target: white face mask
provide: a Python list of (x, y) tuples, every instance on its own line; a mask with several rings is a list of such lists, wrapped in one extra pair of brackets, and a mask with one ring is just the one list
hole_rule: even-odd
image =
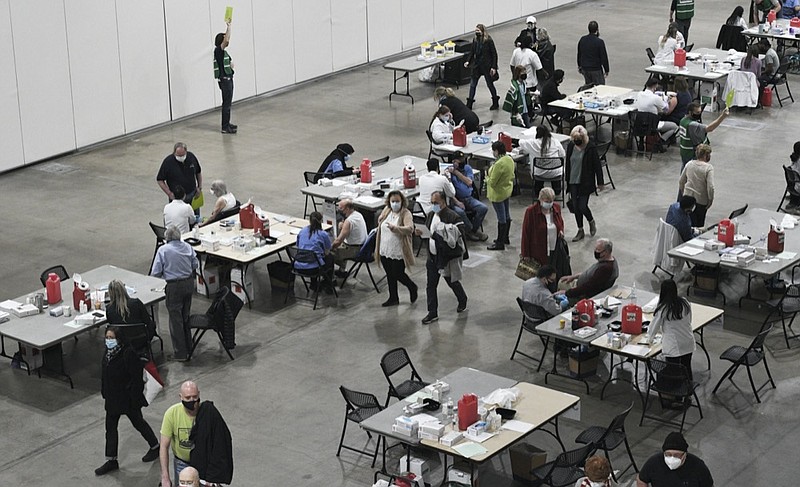
[(542, 209), (548, 210), (552, 208), (553, 204), (552, 200), (551, 202), (540, 202)]
[(183, 163), (186, 159), (186, 155), (181, 156), (177, 156), (177, 154), (175, 157), (177, 161)]
[(600, 482), (590, 481), (590, 486), (593, 487), (606, 487), (606, 483), (604, 482)]
[(666, 464), (670, 470), (674, 470), (681, 466), (682, 461), (681, 458), (679, 458), (666, 456), (665, 455), (664, 460)]
[(391, 209), (395, 212), (399, 212), (401, 208), (401, 202), (397, 201), (391, 201), (390, 204)]

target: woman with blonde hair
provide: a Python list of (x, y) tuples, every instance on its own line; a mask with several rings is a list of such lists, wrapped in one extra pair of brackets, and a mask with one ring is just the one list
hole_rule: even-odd
[(569, 189), (570, 201), (566, 204), (575, 215), (578, 231), (572, 242), (581, 241), (585, 236), (583, 225), (584, 216), (588, 221), (591, 236), (596, 235), (596, 224), (588, 205), (590, 196), (598, 189), (602, 190), (604, 183), (602, 167), (595, 143), (591, 141), (585, 128), (577, 124), (570, 133), (570, 141), (566, 151), (565, 170), (565, 179)]
[(665, 34), (659, 37), (658, 42), (658, 51), (655, 56), (654, 60), (655, 64), (670, 65), (674, 62), (674, 51), (680, 47), (677, 37), (678, 30), (676, 24), (670, 23)]
[(408, 208), (408, 202), (402, 191), (392, 189), (386, 197), (386, 205), (378, 220), (375, 250), (375, 260), (381, 262), (386, 274), (389, 294), (388, 300), (382, 303), (383, 307), (395, 306), (399, 305), (399, 300), (397, 283), (400, 282), (408, 288), (410, 295), (410, 302), (414, 303), (418, 296), (418, 287), (406, 273), (406, 267), (412, 266), (415, 262), (412, 247), (412, 239), (414, 227), (412, 215)]
[(449, 108), (454, 123), (458, 125), (463, 122), (467, 133), (475, 132), (480, 124), (480, 120), (478, 116), (461, 101), (455, 94), (452, 88), (448, 87), (440, 86), (435, 89), (433, 97), (435, 102), (440, 106), (445, 106)]
[(138, 324), (142, 323), (146, 325), (148, 332), (148, 337), (151, 338), (155, 335), (156, 327), (154, 320), (143, 303), (137, 298), (130, 297), (123, 282), (115, 279), (110, 282), (108, 286), (108, 294), (109, 302), (106, 308), (106, 316), (109, 324)]

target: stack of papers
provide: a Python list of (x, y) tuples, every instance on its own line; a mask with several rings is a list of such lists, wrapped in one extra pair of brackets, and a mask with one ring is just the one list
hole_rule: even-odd
[(494, 433), (490, 433), (485, 431), (477, 435), (471, 435), (465, 432), (463, 435), (466, 439), (474, 442), (481, 443), (496, 435)]
[(623, 352), (639, 356), (646, 356), (650, 352), (650, 348), (645, 345), (641, 345), (629, 344), (624, 346), (621, 350)]
[(470, 458), (489, 452), (486, 448), (479, 444), (474, 442), (469, 441), (467, 442), (463, 442), (453, 447), (453, 450), (457, 451), (461, 455), (466, 458)]
[(532, 424), (517, 420), (509, 420), (504, 423), (501, 427), (501, 429), (508, 430), (521, 433), (526, 433), (534, 429), (534, 425)]
[(684, 245), (684, 246), (677, 248), (676, 251), (682, 253), (686, 255), (691, 256), (697, 255), (705, 251), (703, 248), (699, 248), (691, 245)]
[(597, 333), (597, 329), (592, 327), (583, 327), (576, 330), (572, 333), (577, 336), (584, 339), (588, 337)]

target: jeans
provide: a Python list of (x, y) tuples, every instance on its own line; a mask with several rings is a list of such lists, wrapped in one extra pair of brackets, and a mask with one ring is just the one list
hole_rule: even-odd
[(575, 215), (576, 223), (579, 229), (583, 229), (583, 219), (585, 216), (588, 221), (593, 221), (593, 217), (588, 205), (590, 194), (582, 195), (580, 193), (580, 184), (569, 184), (569, 190), (573, 206), (573, 211)]
[(706, 215), (708, 208), (707, 206), (696, 203), (694, 211), (691, 214), (692, 227), (704, 227)]
[(510, 220), (510, 206), (509, 208), (510, 197), (505, 200), (500, 202), (491, 202), (497, 216), (498, 223), (508, 223)]
[(605, 85), (605, 79), (603, 70), (589, 70), (583, 69), (582, 72), (586, 85), (592, 84), (595, 85)]
[(218, 84), (221, 90), (222, 98), (222, 121), (221, 125), (223, 130), (230, 128), (230, 116), (234, 85), (233, 82), (233, 77), (225, 79), (219, 79)]
[[(484, 218), (488, 212), (488, 207), (477, 199), (470, 196), (459, 198), (459, 199), (464, 205), (463, 209), (454, 204), (451, 207), (459, 216), (464, 223), (465, 232), (469, 233), (479, 231), (483, 223)], [(472, 212), (472, 218), (470, 218), (467, 212)]]
[(190, 466), (189, 463), (178, 458), (173, 456), (173, 460), (174, 476), (173, 486), (175, 487), (179, 486), (179, 475), (182, 470)]
[(399, 301), (397, 281), (408, 287), (409, 291), (417, 289), (417, 286), (405, 272), (405, 263), (403, 259), (394, 259), (382, 256), (379, 258), (386, 274), (389, 294), (389, 300), (394, 301)]
[[(116, 458), (118, 454), (118, 424), (122, 414), (113, 414), (106, 411), (105, 428), (105, 435), (106, 441), (105, 452), (106, 458)], [(149, 424), (143, 419), (141, 408), (135, 408), (125, 414), (128, 418), (133, 426), (142, 436), (147, 442), (150, 447), (158, 446), (158, 440)]]
[(194, 291), (194, 281), (192, 277), (166, 283), (165, 295), (166, 306), (169, 316), (169, 326), (174, 355), (176, 359), (187, 359), (191, 342), (189, 327), (189, 319), (192, 300), (192, 295)]
[[(427, 280), (426, 287), (427, 307), (428, 315), (433, 316), (438, 316), (438, 299), (437, 290), (440, 277), (440, 274), (433, 256), (429, 256), (426, 262)], [(449, 277), (444, 277), (444, 280), (454, 293), (458, 301), (459, 307), (467, 304), (467, 296), (460, 281), (453, 282)]]
[[(474, 100), (476, 90), (478, 82), (481, 76), (473, 74), (471, 78), (468, 99), (470, 100)], [(489, 90), (493, 99), (498, 98), (494, 82), (488, 73), (483, 75)]]

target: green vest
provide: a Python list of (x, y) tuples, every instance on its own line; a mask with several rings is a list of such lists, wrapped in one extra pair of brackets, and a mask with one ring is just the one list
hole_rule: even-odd
[(684, 20), (691, 19), (694, 15), (694, 0), (677, 0), (676, 9), (676, 19), (680, 20)]
[[(231, 59), (227, 51), (223, 51), (224, 72), (226, 76), (230, 76), (234, 73), (231, 67)], [(219, 67), (215, 56), (213, 65), (214, 69), (214, 75), (216, 79), (220, 78), (220, 74)]]
[[(688, 115), (680, 120), (678, 132), (678, 138), (681, 156), (694, 158), (696, 146), (692, 141), (688, 132), (688, 127), (694, 120)], [(708, 143), (708, 139), (707, 136), (703, 143)]]
[(767, 12), (774, 8), (774, 6), (771, 0), (764, 0), (760, 3), (756, 4), (756, 7), (762, 12)]

